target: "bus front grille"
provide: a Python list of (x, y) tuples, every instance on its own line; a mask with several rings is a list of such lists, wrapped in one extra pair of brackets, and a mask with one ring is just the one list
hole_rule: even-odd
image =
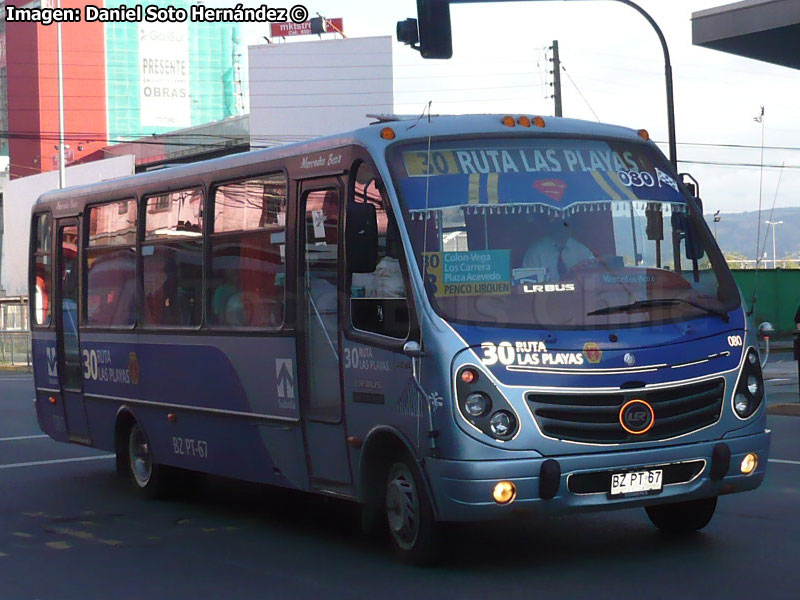
[[(614, 393), (575, 393), (567, 394), (530, 392), (524, 396), (542, 433), (548, 437), (577, 442), (609, 444), (667, 439), (689, 433), (718, 422), (721, 414), (725, 385), (724, 379), (720, 378), (700, 383), (662, 389), (632, 391), (624, 390)], [(627, 432), (621, 425), (619, 416), (620, 410), (627, 402), (635, 399), (643, 400), (652, 406), (654, 415), (652, 428), (644, 434), (635, 435)]]

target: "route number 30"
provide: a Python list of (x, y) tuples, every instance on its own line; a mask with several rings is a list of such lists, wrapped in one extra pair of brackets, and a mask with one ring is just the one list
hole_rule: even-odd
[(90, 351), (84, 349), (82, 353), (84, 361), (83, 365), (84, 369), (83, 374), (84, 379), (98, 380), (98, 360), (96, 351)]

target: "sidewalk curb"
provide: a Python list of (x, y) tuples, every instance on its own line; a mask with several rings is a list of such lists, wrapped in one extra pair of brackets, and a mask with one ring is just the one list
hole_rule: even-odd
[(782, 404), (776, 404), (767, 407), (767, 414), (785, 416), (800, 416), (800, 403), (794, 403), (792, 404), (784, 403)]
[(0, 374), (32, 374), (32, 368), (27, 366), (0, 365)]

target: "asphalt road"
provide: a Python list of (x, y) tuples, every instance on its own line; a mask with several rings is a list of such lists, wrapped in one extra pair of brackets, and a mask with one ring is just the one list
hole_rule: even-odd
[[(765, 482), (757, 491), (721, 498), (714, 521), (701, 533), (681, 540), (662, 536), (651, 526), (642, 509), (553, 518), (449, 527), (441, 566), (422, 569), (397, 564), (384, 548), (357, 535), (358, 512), (352, 504), (327, 498), (213, 478), (202, 489), (191, 488), (180, 498), (166, 502), (145, 501), (114, 475), (113, 459), (89, 449), (57, 443), (41, 435), (32, 410), (32, 378), (22, 375), (0, 374), (0, 600), (134, 599), (335, 598), (511, 598), (786, 599), (800, 599), (800, 418), (769, 416), (769, 427), (774, 431), (771, 461)], [(768, 391), (784, 401), (798, 401), (796, 363), (782, 365), (781, 357), (767, 369)]]

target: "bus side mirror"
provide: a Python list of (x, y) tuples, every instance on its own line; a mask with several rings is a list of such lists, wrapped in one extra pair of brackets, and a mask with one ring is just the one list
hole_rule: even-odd
[(689, 232), (686, 236), (686, 258), (690, 260), (699, 260), (703, 258), (705, 254), (704, 250), (695, 232)]
[(346, 219), (346, 254), (348, 269), (354, 273), (371, 273), (375, 271), (378, 259), (378, 231), (376, 211), (374, 204), (364, 202), (352, 202), (348, 204)]
[(700, 196), (699, 183), (690, 173), (681, 173), (679, 175), (681, 182), (694, 200), (701, 216), (703, 215), (703, 202)]
[(449, 0), (417, 0), (417, 7), (418, 19), (408, 19), (397, 23), (397, 33), (398, 41), (406, 44), (419, 51), (423, 58), (448, 59), (452, 57), (452, 37), (449, 4)]
[(682, 240), (685, 244), (685, 255), (688, 260), (701, 260), (705, 254), (697, 236), (691, 229), (688, 214), (673, 212), (671, 219), (673, 234), (678, 237), (672, 241), (676, 244)]

